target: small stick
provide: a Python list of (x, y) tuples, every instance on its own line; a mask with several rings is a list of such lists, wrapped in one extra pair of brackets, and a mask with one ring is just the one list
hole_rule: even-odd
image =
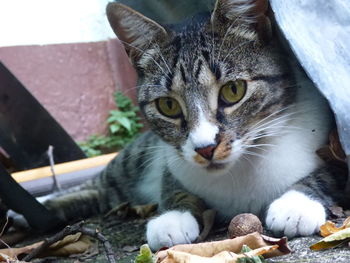
[(106, 253), (107, 260), (111, 263), (117, 263), (112, 247), (110, 243), (97, 229), (95, 230), (84, 227), (83, 228), (84, 220), (71, 226), (67, 225), (64, 229), (53, 236), (45, 239), (42, 245), (35, 249), (29, 254), (23, 258), (23, 261), (30, 261), (53, 244), (58, 241), (69, 235), (75, 234), (79, 232), (89, 236), (97, 239), (103, 243)]
[(62, 190), (61, 189), (61, 187), (57, 179), (57, 177), (54, 168), (55, 163), (54, 162), (54, 158), (53, 153), (54, 147), (51, 145), (50, 144), (47, 152), (48, 158), (49, 156), (50, 167), (52, 174), (54, 184), (52, 189), (54, 192)]
[(116, 263), (115, 255), (113, 251), (112, 246), (105, 236), (103, 236), (96, 228), (95, 230), (82, 227), (80, 231), (84, 234), (92, 237), (95, 238), (103, 243), (104, 248), (106, 252), (106, 256), (109, 262), (112, 263)]

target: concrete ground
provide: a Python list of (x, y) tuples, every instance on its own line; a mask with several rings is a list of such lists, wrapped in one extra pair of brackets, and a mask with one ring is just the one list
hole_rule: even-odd
[[(112, 218), (108, 220), (98, 217), (87, 220), (86, 226), (99, 229), (111, 243), (118, 263), (125, 263), (134, 262), (139, 247), (146, 242), (144, 235), (145, 225), (147, 221), (143, 219), (131, 218), (124, 220)], [(291, 254), (279, 257), (268, 259), (267, 263), (332, 263), (336, 262), (342, 263), (346, 263), (350, 262), (350, 249), (347, 243), (342, 247), (321, 251), (312, 251), (308, 247), (322, 238), (319, 236), (308, 237), (296, 238), (288, 242), (289, 246), (293, 251)], [(103, 246), (95, 241), (93, 246), (85, 253), (81, 255), (75, 255), (68, 258), (35, 259), (33, 262), (73, 263), (84, 262), (108, 262), (105, 256), (105, 252)], [(222, 227), (213, 230), (207, 240), (225, 239), (227, 235), (226, 228)], [(39, 240), (44, 237), (35, 236), (35, 240)], [(24, 243), (30, 243), (34, 240), (28, 240)]]

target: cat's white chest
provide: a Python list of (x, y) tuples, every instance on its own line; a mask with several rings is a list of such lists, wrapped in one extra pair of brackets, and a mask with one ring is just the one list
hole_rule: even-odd
[[(265, 211), (264, 209), (275, 199), (284, 193), (295, 183), (311, 173), (321, 166), (322, 162), (314, 152), (326, 141), (328, 130), (328, 125), (324, 125), (322, 121), (316, 121), (310, 115), (310, 120), (307, 118), (299, 121), (303, 122), (303, 129), (299, 129), (286, 134), (271, 141), (274, 147), (265, 152), (260, 152), (261, 156), (250, 156), (248, 160), (244, 159), (240, 160), (225, 174), (217, 175), (206, 172), (199, 168), (195, 169), (190, 165), (184, 163), (175, 167), (172, 171), (174, 175), (188, 191), (200, 197), (207, 203), (209, 207), (216, 209), (220, 215), (226, 218), (230, 218), (237, 214), (245, 212), (250, 212), (258, 215)], [(314, 130), (317, 130), (317, 134), (314, 134)]]

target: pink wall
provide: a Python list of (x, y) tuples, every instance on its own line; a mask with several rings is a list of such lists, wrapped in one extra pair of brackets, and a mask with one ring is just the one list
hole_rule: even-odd
[(9, 69), (54, 117), (75, 140), (83, 140), (91, 134), (102, 133), (106, 131), (105, 121), (109, 111), (114, 105), (112, 94), (117, 90), (126, 91), (127, 95), (135, 96), (136, 75), (126, 56), (123, 48), (117, 39), (100, 42), (50, 45), (38, 46), (24, 46), (4, 47), (0, 48), (0, 59)]

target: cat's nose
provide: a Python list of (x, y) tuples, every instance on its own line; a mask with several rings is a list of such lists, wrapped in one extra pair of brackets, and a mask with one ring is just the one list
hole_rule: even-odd
[(203, 157), (208, 160), (211, 160), (213, 156), (215, 150), (217, 146), (216, 144), (212, 144), (204, 147), (199, 148), (195, 148), (195, 151)]

